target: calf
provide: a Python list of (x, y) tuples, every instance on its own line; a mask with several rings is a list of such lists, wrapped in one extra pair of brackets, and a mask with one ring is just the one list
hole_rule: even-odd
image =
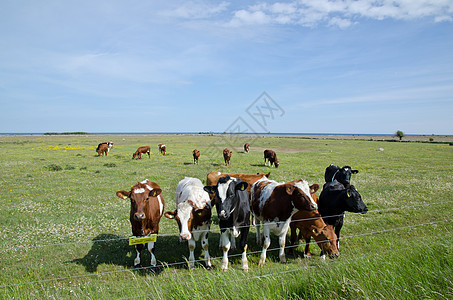
[(271, 165), (275, 165), (275, 168), (278, 168), (279, 164), (278, 160), (277, 159), (276, 153), (272, 150), (270, 150), (266, 149), (265, 151), (264, 149), (264, 156), (265, 166), (267, 165), (266, 162), (267, 159), (269, 163), (270, 168), (271, 167), (273, 166)]
[(158, 145), (159, 151), (160, 153), (164, 155), (166, 155), (166, 145), (162, 144), (160, 144)]
[[(134, 185), (129, 192), (122, 190), (116, 192), (117, 196), (123, 199), (130, 199), (131, 203), (130, 216), (130, 221), (132, 228), (132, 234), (137, 237), (141, 237), (148, 236), (152, 234), (158, 234), (159, 228), (159, 222), (163, 214), (164, 208), (164, 200), (161, 194), (162, 190), (158, 184), (147, 179)], [(134, 260), (134, 267), (140, 267), (140, 253), (146, 246), (151, 255), (151, 266), (156, 267), (156, 259), (154, 253), (154, 241), (146, 244), (140, 244), (136, 245), (137, 256)]]
[[(306, 243), (304, 253), (304, 257), (311, 257), (310, 249), (309, 249), (311, 237), (313, 237), (321, 249), (321, 255), (324, 259), (326, 253), (332, 258), (338, 256), (338, 250), (335, 243), (336, 237), (332, 227), (325, 224), (321, 216), (317, 210), (311, 211), (300, 210), (293, 215), (290, 226), (291, 234), (290, 242), (292, 247), (289, 248), (289, 253), (293, 255), (294, 248), (297, 241), (301, 241), (303, 237)], [(319, 184), (314, 184), (310, 186), (310, 193), (314, 201), (317, 202), (316, 192), (319, 188)], [(297, 236), (297, 229), (299, 229), (299, 233)]]
[(206, 267), (210, 268), (212, 267), (208, 250), (208, 233), (210, 229), (211, 221), (211, 201), (208, 193), (204, 189), (202, 182), (196, 178), (186, 177), (178, 183), (176, 190), (176, 205), (177, 209), (174, 211), (168, 211), (163, 215), (170, 219), (176, 219), (180, 232), (180, 241), (188, 241), (189, 252), (189, 266), (193, 268), (195, 259), (194, 252), (196, 246), (196, 242), (201, 239), (201, 244), (204, 251), (204, 258)]
[[(285, 254), (286, 234), (288, 231), (291, 218), (298, 210), (305, 210), (312, 211), (318, 208), (310, 194), (310, 189), (307, 182), (301, 179), (292, 181), (287, 183), (280, 183), (263, 177), (252, 186), (252, 198), (251, 205), (252, 213), (257, 222), (256, 229), (257, 243), (260, 244), (264, 238), (263, 248), (258, 265), (263, 266), (266, 259), (266, 252), (269, 247), (271, 242), (270, 235), (271, 231), (279, 237), (280, 250), (279, 254), (280, 262), (285, 263), (286, 259)], [(263, 239), (260, 233), (260, 223), (263, 222)]]
[(221, 245), (223, 252), (221, 270), (225, 272), (228, 268), (228, 254), (231, 244), (229, 237), (235, 238), (241, 235), (240, 240), (240, 249), (242, 252), (242, 268), (245, 272), (249, 270), (246, 252), (247, 248), (247, 240), (250, 224), (250, 212), (249, 197), (246, 189), (248, 184), (240, 179), (235, 178), (228, 175), (219, 179), (216, 185), (205, 185), (204, 190), (211, 194), (215, 194), (215, 202), (221, 233)]
[(107, 154), (112, 147), (113, 149), (113, 142), (103, 142), (105, 143), (101, 143), (97, 146), (96, 151), (98, 154), (98, 156), (101, 156), (101, 154), (105, 156), (107, 156)]
[(231, 151), (227, 148), (226, 147), (223, 151), (223, 155), (225, 164), (226, 167), (227, 163), (229, 166), (231, 155)]
[(344, 166), (341, 168), (332, 164), (326, 168), (325, 173), (325, 182), (327, 183), (332, 182), (336, 180), (346, 186), (350, 185), (350, 179), (352, 174), (356, 174), (360, 171), (356, 170), (354, 170), (349, 166)]
[(133, 155), (132, 159), (134, 159), (136, 156), (139, 159), (141, 159), (141, 155), (144, 154), (148, 154), (148, 155), (150, 159), (150, 146), (141, 146), (143, 147), (139, 147)]
[(198, 163), (200, 155), (200, 151), (196, 149), (194, 149), (193, 152), (194, 164), (196, 163), (198, 166)]
[(333, 228), (336, 235), (336, 245), (339, 250), (339, 245), (340, 231), (343, 225), (345, 211), (365, 214), (368, 210), (360, 195), (353, 185), (349, 185), (345, 187), (341, 182), (335, 181), (324, 184), (323, 189), (320, 195), (318, 204), (320, 213), (325, 223)]
[(249, 151), (249, 147), (250, 147), (249, 143), (245, 143), (244, 146), (244, 150), (247, 154)]
[[(275, 181), (262, 178), (253, 185), (251, 191), (251, 207), (252, 213), (257, 222), (257, 243), (260, 244), (264, 238), (263, 247), (259, 262), (259, 266), (263, 266), (266, 258), (266, 252), (270, 244), (270, 233), (271, 231), (279, 237), (279, 243), (280, 247), (279, 256), (281, 262), (285, 264), (286, 260), (284, 249), (286, 242), (286, 235), (290, 224), (291, 218), (297, 211), (302, 210), (312, 211), (317, 209), (317, 205), (312, 198), (310, 194), (310, 190), (307, 181), (301, 179), (292, 181), (287, 183), (278, 183)], [(260, 233), (260, 222), (263, 222), (263, 238)]]

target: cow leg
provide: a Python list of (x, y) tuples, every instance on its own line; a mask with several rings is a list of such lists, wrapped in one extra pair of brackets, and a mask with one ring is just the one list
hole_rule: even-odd
[[(294, 256), (294, 248), (297, 247), (296, 244), (297, 239), (296, 236), (297, 231), (297, 227), (292, 224), (290, 226), (291, 231), (290, 238), (290, 246), (288, 251), (289, 253), (289, 255)], [(298, 231), (301, 232), (301, 230)]]
[(221, 269), (223, 271), (224, 271), (228, 270), (228, 252), (230, 248), (231, 244), (229, 239), (228, 236), (229, 230), (225, 230), (225, 231), (221, 233), (221, 239), (223, 254)]
[(147, 243), (147, 247), (149, 252), (150, 252), (151, 258), (151, 266), (155, 267), (157, 263), (156, 258), (153, 252), (154, 252), (154, 242), (149, 242), (151, 243)]
[(304, 238), (306, 243), (304, 253), (304, 257), (306, 258), (310, 258), (311, 256), (310, 250), (309, 246), (310, 248), (310, 243), (311, 237), (309, 236)]
[(192, 238), (188, 241), (189, 255), (189, 267), (194, 267), (194, 263), (195, 259), (194, 252), (196, 245), (196, 243), (192, 235)]
[(139, 267), (140, 267), (141, 260), (140, 258), (140, 254), (142, 250), (144, 247), (144, 245), (142, 244), (137, 244), (135, 247), (136, 251), (136, 255), (137, 254), (135, 259), (134, 260), (134, 268)]
[(262, 245), (263, 239), (262, 241), (263, 237), (262, 234), (260, 230), (261, 230), (261, 221), (257, 218), (255, 216), (254, 220), (255, 218), (256, 235), (256, 241), (257, 245)]
[[(208, 249), (208, 232), (204, 232), (206, 233), (203, 233), (201, 241), (202, 247), (202, 248), (204, 251), (204, 258), (205, 264), (207, 268), (211, 268), (212, 267), (210, 259), (210, 257)], [(208, 226), (207, 231), (209, 231), (209, 227)]]
[(250, 271), (249, 270), (247, 256), (247, 240), (248, 234), (250, 227), (245, 227), (241, 229), (240, 246), (240, 247), (242, 250), (242, 258), (241, 256), (242, 269), (246, 272)]
[(279, 258), (281, 263), (286, 263), (286, 258), (284, 250), (286, 243), (286, 238), (287, 230), (283, 232), (282, 232), (280, 236), (279, 237), (279, 243), (280, 247), (279, 252)]
[(268, 248), (269, 248), (271, 240), (270, 239), (270, 229), (268, 225), (267, 224), (263, 224), (263, 232), (264, 240), (262, 252), (259, 261), (258, 266), (264, 266), (264, 265), (266, 258), (266, 253)]

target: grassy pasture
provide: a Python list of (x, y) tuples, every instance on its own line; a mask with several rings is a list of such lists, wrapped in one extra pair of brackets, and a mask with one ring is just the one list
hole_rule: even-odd
[[(7, 299), (73, 298), (120, 299), (332, 299), (453, 299), (453, 239), (452, 235), (453, 179), (453, 148), (447, 144), (393, 143), (378, 141), (344, 140), (322, 140), (266, 136), (251, 141), (246, 137), (186, 135), (89, 135), (85, 136), (0, 136), (0, 297)], [(311, 245), (313, 258), (301, 259), (302, 245), (286, 265), (277, 262), (277, 251), (268, 251), (268, 258), (263, 268), (257, 267), (260, 248), (256, 246), (253, 227), (249, 235), (249, 274), (241, 271), (240, 256), (230, 258), (230, 271), (223, 273), (216, 268), (207, 272), (201, 265), (188, 270), (184, 263), (188, 252), (186, 244), (179, 244), (176, 222), (163, 217), (155, 255), (158, 260), (169, 265), (156, 275), (148, 270), (131, 271), (136, 251), (125, 240), (130, 234), (129, 203), (116, 197), (115, 193), (147, 178), (160, 184), (168, 211), (175, 209), (175, 191), (177, 183), (185, 176), (199, 177), (204, 183), (208, 171), (226, 171), (248, 173), (271, 171), (271, 180), (287, 181), (299, 178), (323, 185), (324, 170), (330, 163), (353, 166), (361, 171), (351, 179), (371, 211), (364, 215), (346, 214), (339, 259), (322, 261), (318, 256), (319, 247)], [(265, 148), (275, 149), (280, 162), (279, 169), (264, 167), (263, 152)], [(222, 256), (218, 246), (219, 235), (218, 226), (214, 225), (209, 238), (211, 257)], [(114, 147), (107, 157), (97, 157), (95, 150), (97, 144), (108, 140), (114, 142)], [(151, 145), (151, 159), (131, 160), (132, 154), (140, 146)], [(234, 147), (230, 166), (223, 166), (222, 149), (227, 146)], [(200, 164), (194, 166), (191, 151), (196, 148), (201, 151)], [(167, 144), (167, 155), (162, 157), (157, 148), (158, 143)], [(241, 146), (250, 141), (252, 152), (244, 153)], [(274, 239), (269, 249), (278, 249), (278, 241)], [(149, 261), (149, 255), (143, 258), (145, 266)], [(217, 268), (221, 261), (217, 259), (213, 263)], [(196, 255), (201, 258), (199, 249)]]

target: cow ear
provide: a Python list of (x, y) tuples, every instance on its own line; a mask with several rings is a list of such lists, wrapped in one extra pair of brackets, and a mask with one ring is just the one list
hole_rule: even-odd
[(119, 190), (121, 191), (117, 191), (116, 194), (119, 198), (123, 199), (127, 199), (130, 195), (130, 192), (127, 192), (123, 190)]
[(352, 174), (356, 174), (360, 171), (357, 170), (351, 170)]
[(243, 182), (243, 181), (239, 183), (236, 187), (236, 189), (242, 191), (246, 190), (247, 186), (248, 188), (248, 184), (247, 182)]
[(314, 235), (314, 236), (318, 236), (320, 233), (319, 229), (315, 226), (313, 225), (311, 225), (311, 230)]
[(162, 190), (159, 188), (155, 189), (154, 189), (150, 191), (150, 196), (155, 197), (161, 194)]
[(294, 193), (295, 187), (295, 186), (291, 184), (292, 185), (288, 185), (286, 188), (286, 190), (287, 194), (292, 195), (293, 191)]
[(315, 193), (319, 190), (319, 186), (318, 184), (314, 184), (310, 186), (310, 191), (311, 193)]
[(208, 186), (204, 186), (204, 190), (208, 193), (211, 194), (215, 194), (216, 192), (216, 186), (212, 185), (206, 185)]
[(270, 172), (266, 174), (265, 173), (266, 178), (269, 178), (271, 172)]
[(169, 219), (174, 219), (176, 214), (176, 211), (168, 211), (164, 213), (164, 216), (168, 218)]
[(351, 193), (349, 189), (347, 189), (347, 197), (350, 198), (351, 197)]

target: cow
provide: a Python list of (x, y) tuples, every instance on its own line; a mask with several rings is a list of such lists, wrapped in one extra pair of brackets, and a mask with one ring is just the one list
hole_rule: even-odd
[[(260, 179), (264, 176), (267, 178), (270, 176), (270, 172), (268, 173), (259, 172), (255, 174), (249, 174), (233, 173), (211, 172), (207, 174), (206, 186), (207, 185), (216, 185), (219, 179), (219, 178), (224, 177), (228, 175), (228, 176), (236, 178), (248, 183), (247, 190), (250, 196), (250, 189), (255, 182)], [(210, 198), (213, 199), (213, 197)]]
[(240, 179), (228, 176), (220, 177), (216, 185), (207, 185), (204, 187), (205, 191), (211, 194), (215, 194), (215, 204), (219, 221), (219, 225), (221, 232), (221, 245), (223, 252), (221, 270), (224, 271), (228, 270), (228, 254), (231, 244), (229, 237), (234, 239), (240, 235), (240, 249), (242, 253), (241, 261), (243, 270), (247, 272), (249, 270), (246, 251), (247, 251), (247, 238), (250, 226), (250, 213), (249, 196), (246, 190), (248, 184)]
[(229, 165), (232, 152), (231, 154), (231, 151), (227, 148), (226, 147), (223, 151), (224, 163), (225, 161), (225, 167), (228, 164)]
[(144, 154), (148, 154), (148, 155), (150, 159), (150, 146), (141, 146), (143, 147), (139, 147), (133, 155), (132, 158), (133, 159), (137, 157), (137, 159), (141, 159), (141, 155)]
[(361, 196), (353, 185), (344, 186), (344, 185), (336, 180), (324, 184), (323, 189), (320, 195), (318, 204), (319, 208), (318, 209), (325, 223), (333, 228), (336, 235), (336, 245), (339, 250), (339, 245), (340, 231), (343, 225), (345, 211), (364, 214), (369, 210), (363, 201)]
[[(284, 249), (286, 242), (286, 235), (290, 225), (291, 217), (299, 210), (313, 211), (317, 209), (317, 205), (312, 198), (310, 193), (310, 189), (307, 181), (300, 179), (285, 183), (280, 183), (263, 177), (263, 178), (255, 182), (251, 189), (251, 209), (257, 223), (256, 227), (257, 231), (257, 244), (263, 242), (263, 246), (258, 265), (263, 266), (266, 259), (266, 253), (271, 241), (270, 236), (271, 231), (279, 237), (279, 243), (280, 247), (279, 256), (280, 262), (286, 263), (286, 259)], [(260, 233), (260, 222), (263, 227), (263, 238)]]
[(249, 143), (245, 143), (244, 146), (244, 150), (247, 154), (249, 151), (250, 146)]
[(267, 149), (265, 150), (264, 151), (264, 156), (265, 166), (267, 165), (266, 160), (268, 160), (270, 168), (271, 167), (273, 166), (271, 165), (275, 165), (275, 168), (278, 168), (279, 164), (278, 160), (277, 159), (276, 153), (272, 150)]
[(105, 156), (107, 156), (107, 154), (112, 147), (113, 149), (113, 142), (103, 142), (105, 143), (101, 143), (97, 146), (96, 151), (98, 154), (98, 156), (101, 156), (101, 154)]
[[(159, 223), (164, 211), (164, 200), (161, 193), (162, 191), (158, 184), (147, 179), (132, 186), (130, 191), (121, 190), (116, 192), (116, 195), (120, 198), (125, 199), (129, 198), (131, 202), (130, 217), (130, 221), (132, 229), (132, 234), (137, 237), (145, 237), (154, 234), (158, 234), (159, 228)], [(151, 255), (151, 261), (150, 263), (152, 267), (156, 267), (156, 258), (154, 254), (154, 242), (150, 242), (146, 244), (136, 244), (136, 251), (137, 255), (134, 261), (134, 267), (137, 268), (141, 266), (140, 253), (146, 246)]]
[[(318, 210), (311, 211), (300, 210), (293, 215), (290, 225), (291, 234), (290, 237), (291, 246), (289, 249), (289, 254), (293, 254), (295, 245), (297, 241), (301, 241), (302, 237), (306, 241), (304, 252), (304, 257), (308, 258), (311, 257), (310, 248), (309, 249), (311, 237), (313, 237), (321, 249), (321, 256), (324, 260), (326, 253), (331, 258), (337, 257), (339, 253), (335, 243), (336, 239), (336, 236), (332, 227), (325, 224)], [(316, 192), (319, 188), (319, 184), (314, 184), (310, 186), (310, 193), (315, 203), (318, 203)], [(297, 229), (299, 229), (299, 233), (297, 236)]]
[(345, 186), (351, 185), (350, 184), (350, 179), (352, 174), (356, 174), (360, 171), (356, 170), (354, 170), (349, 166), (344, 166), (341, 168), (332, 164), (326, 168), (324, 178), (325, 176), (325, 182), (327, 183), (332, 182), (336, 180)]
[(166, 155), (166, 145), (162, 144), (159, 144), (158, 147), (160, 153), (164, 155)]
[(172, 211), (168, 211), (164, 213), (165, 217), (172, 219), (176, 219), (180, 232), (179, 237), (181, 241), (188, 241), (189, 253), (189, 267), (193, 267), (195, 260), (194, 251), (196, 247), (196, 242), (201, 239), (201, 244), (204, 251), (204, 258), (206, 268), (212, 268), (208, 247), (208, 235), (211, 223), (211, 201), (208, 193), (204, 190), (204, 186), (200, 180), (196, 178), (186, 177), (178, 183), (176, 190), (176, 210)]
[(194, 148), (193, 153), (194, 164), (197, 164), (198, 165), (199, 158), (200, 156), (200, 151), (196, 149), (195, 150)]

